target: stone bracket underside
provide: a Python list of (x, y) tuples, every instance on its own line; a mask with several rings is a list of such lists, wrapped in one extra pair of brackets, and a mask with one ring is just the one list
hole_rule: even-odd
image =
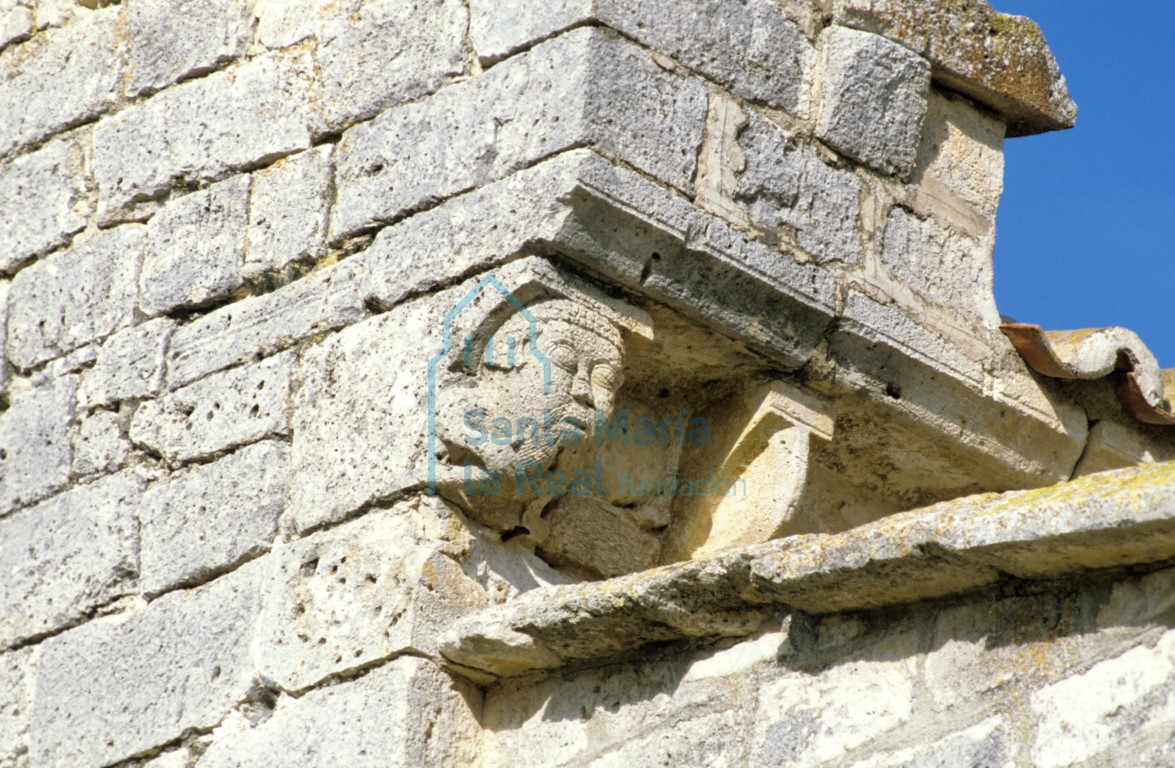
[(454, 665), (454, 671), (485, 681), (617, 655), (651, 642), (750, 635), (780, 606), (820, 614), (869, 609), (959, 594), (992, 584), (1003, 578), (1040, 579), (1070, 576), (1092, 570), (1163, 562), (1175, 558), (1175, 462), (1093, 475), (1044, 489), (968, 497), (893, 516), (840, 534), (796, 536), (600, 582), (541, 588), (462, 620), (442, 638), (441, 651)]
[(1124, 328), (1112, 328), (1046, 332), (1038, 325), (1014, 323), (1001, 326), (1001, 330), (1011, 341), (1021, 356), (1034, 370), (1049, 377), (1073, 380), (1095, 380), (1112, 376), (1120, 400), (1131, 415), (1144, 423), (1159, 425), (1175, 425), (1175, 412), (1171, 411), (1175, 398), (1175, 369), (1162, 370), (1154, 356), (1136, 334)]

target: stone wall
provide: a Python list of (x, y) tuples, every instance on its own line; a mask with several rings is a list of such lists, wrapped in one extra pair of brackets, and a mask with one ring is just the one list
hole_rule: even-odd
[[(1169, 765), (1174, 653), (1171, 572), (1076, 575), (1038, 583), (1017, 579), (942, 603), (818, 617), (778, 601), (767, 628), (661, 636), (657, 619), (642, 620), (654, 647), (504, 681), (444, 657), (440, 637), (461, 618), (535, 590), (635, 570), (634, 540), (648, 545), (643, 568), (705, 552), (704, 535), (613, 513), (597, 528), (553, 530), (544, 546), (533, 515), (507, 525), (452, 496), (427, 494), (429, 357), (446, 345), (445, 317), (490, 274), (518, 296), (590, 302), (622, 332), (627, 363), (620, 398), (637, 410), (664, 402), (733, 420), (731, 440), (744, 440), (731, 392), (770, 390), (773, 413), (810, 448), (786, 474), (762, 445), (764, 474), (809, 514), (802, 525), (770, 518), (770, 535), (835, 532), (902, 510), (978, 492), (1047, 486), (1079, 475), (1092, 427), (1118, 436), (1098, 453), (1098, 470), (1175, 457), (1175, 438), (1098, 404), (1098, 411), (1034, 377), (999, 333), (990, 270), (1005, 137), (1071, 125), (1073, 108), (1038, 29), (1025, 22), (996, 52), (1028, 75), (1015, 84), (966, 52), (1005, 30), (983, 2), (959, 3), (959, 18), (981, 19), (960, 36), (937, 18), (895, 19), (866, 2), (740, 1), (260, 0), (0, 1), (0, 694), (0, 767), (97, 766), (392, 765), (835, 764), (1111, 764), (1126, 754)], [(620, 530), (615, 572), (575, 545)], [(714, 512), (673, 509), (674, 520), (719, 519)], [(723, 545), (761, 543), (726, 531)]]

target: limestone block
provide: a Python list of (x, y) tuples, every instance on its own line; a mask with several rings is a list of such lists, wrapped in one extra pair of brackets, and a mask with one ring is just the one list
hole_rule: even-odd
[(1011, 758), (1012, 742), (1007, 725), (998, 717), (988, 719), (974, 726), (959, 731), (932, 743), (881, 754), (853, 763), (859, 768), (913, 768), (917, 766), (1002, 766), (1014, 764)]
[(932, 218), (920, 218), (901, 208), (894, 208), (888, 216), (882, 240), (881, 261), (896, 281), (909, 287), (926, 299), (950, 311), (959, 318), (962, 324), (971, 324), (979, 332), (996, 328), (1000, 321), (994, 298), (994, 274), (991, 261), (993, 241), (990, 237), (980, 241), (955, 233)]
[(176, 586), (197, 583), (268, 550), (276, 534), (278, 519), (284, 506), (288, 475), (288, 446), (282, 442), (266, 441), (242, 449), (215, 462), (181, 471), (155, 483), (145, 492), (140, 509), (141, 542), (140, 563), (140, 585), (145, 593), (158, 593)]
[(926, 113), (931, 68), (927, 61), (909, 50), (882, 37), (833, 25), (823, 33), (821, 40), (824, 69), (821, 104), (817, 119), (816, 136), (852, 157), (885, 173), (906, 177), (913, 170)]
[(131, 423), (130, 436), (132, 442), (162, 456), (170, 462), (183, 462), (207, 456), (271, 436), (289, 433), (287, 406), (292, 358), (290, 352), (214, 375), (139, 406)]
[(935, 77), (952, 90), (964, 94), (993, 109), (1009, 127), (1009, 136), (1022, 136), (1073, 127), (1078, 111), (1039, 26), (1029, 18), (998, 13), (986, 0), (959, 0), (948, 3), (898, 2), (871, 0), (835, 0), (832, 6), (834, 23), (880, 34), (926, 56), (935, 66)]
[(860, 216), (861, 182), (852, 172), (829, 167), (811, 146), (801, 142), (755, 111), (748, 116), (747, 128), (738, 134), (737, 145), (743, 157), (743, 170), (736, 172), (735, 202), (743, 208), (754, 224), (771, 230), (794, 229), (796, 241), (817, 263), (838, 262), (853, 264), (861, 261)]
[(14, 158), (0, 165), (0, 273), (11, 272), (29, 259), (66, 243), (70, 235), (85, 227), (85, 210), (88, 205), (81, 150), (72, 139), (56, 139), (34, 152)]
[(7, 333), (8, 303), (8, 298), (10, 290), (10, 281), (0, 280), (0, 405), (6, 405), (8, 400), (7, 389), (11, 373), (10, 368), (5, 350)]
[(785, 673), (759, 687), (759, 717), (753, 725), (753, 765), (814, 766), (842, 761), (846, 753), (909, 721), (914, 712), (917, 636), (910, 631), (877, 641), (868, 656), (846, 659), (815, 677), (796, 672)]
[(99, 192), (98, 217), (102, 224), (143, 215), (135, 208), (179, 184), (213, 180), (309, 147), (311, 139), (304, 112), (309, 99), (310, 55), (303, 49), (264, 54), (239, 65), (168, 89), (147, 101), (123, 110), (94, 127), (93, 169)]
[(244, 53), (251, 41), (251, 3), (244, 0), (208, 0), (178, 4), (170, 0), (137, 0), (126, 4), (126, 13), (122, 22), (127, 27), (127, 94), (133, 96), (157, 91), (180, 80), (206, 73)]
[(346, 326), (366, 316), (361, 294), (363, 263), (360, 257), (355, 257), (312, 274), (265, 295), (247, 298), (212, 312), (178, 329), (170, 342), (167, 366), (168, 386), (175, 388), (224, 368), (281, 350), (304, 338)]
[(465, 576), (456, 560), (471, 544), (461, 519), (443, 501), (419, 498), (369, 513), (355, 521), (296, 541), (274, 553), (274, 561), (265, 587), (263, 618), (257, 639), (261, 671), (267, 680), (287, 691), (304, 690), (333, 675), (352, 671), (405, 652), (428, 653), (440, 632), (458, 614), (484, 601), (480, 588)]
[(74, 418), (77, 376), (66, 376), (13, 397), (10, 407), (0, 415), (0, 516), (14, 507), (36, 501), (61, 488), (68, 482), (71, 461), (70, 428)]
[(175, 322), (166, 318), (159, 318), (125, 329), (111, 336), (102, 344), (92, 368), (84, 374), (79, 391), (79, 406), (84, 409), (104, 406), (117, 401), (157, 395), (163, 384), (165, 350), (175, 328)]
[(136, 509), (144, 483), (130, 471), (77, 488), (0, 521), (0, 565), (6, 578), (0, 584), (0, 648), (61, 628), (86, 617), (91, 610), (127, 592), (137, 571), (137, 530)]
[(940, 199), (947, 197), (939, 188), (962, 200), (989, 220), (994, 219), (1003, 189), (1004, 156), (1003, 151), (1005, 124), (963, 99), (945, 95), (937, 89), (931, 89), (924, 133), (918, 153), (917, 165), (921, 172), (920, 187), (930, 196)]
[(1037, 719), (1031, 754), (1034, 764), (1046, 768), (1066, 766), (1086, 761), (1118, 744), (1122, 739), (1144, 730), (1168, 739), (1175, 724), (1175, 632), (1170, 630), (1152, 647), (1137, 647), (1116, 658), (1100, 662), (1082, 674), (1058, 682), (1033, 694), (1030, 707)]
[(105, 766), (178, 739), (187, 729), (210, 729), (237, 703), (245, 699), (256, 686), (249, 646), (258, 609), (258, 597), (264, 561), (249, 564), (198, 589), (170, 593), (131, 614), (98, 619), (44, 642), (31, 719), (32, 755), (34, 765), (91, 767)]
[(384, 109), (417, 99), (434, 91), (449, 79), (464, 72), (468, 15), (465, 3), (460, 0), (429, 0), (425, 2), (405, 3), (398, 0), (383, 0), (379, 2), (367, 2), (354, 12), (345, 16), (334, 10), (328, 11), (330, 18), (317, 33), (315, 60), (318, 78), (311, 118), (312, 131), (317, 135), (339, 131), (358, 121), (369, 119)]
[(34, 29), (33, 16), (33, 0), (4, 0), (0, 5), (0, 49), (12, 43), (21, 41), (31, 35)]
[(27, 765), (29, 718), (33, 696), (33, 686), (40, 649), (36, 646), (0, 654), (0, 768), (23, 768)]
[(181, 308), (189, 308), (224, 298), (244, 283), (242, 274), (246, 233), (249, 214), (249, 175), (239, 175), (194, 193), (175, 199), (155, 215), (147, 227), (148, 245), (140, 280), (141, 306), (143, 312), (151, 316)]
[(247, 280), (266, 272), (279, 270), (296, 261), (320, 258), (324, 253), (330, 203), (328, 196), (333, 173), (331, 154), (334, 148), (328, 145), (292, 156), (254, 173), (249, 205), (249, 219), (243, 273)]
[(130, 441), (125, 437), (126, 419), (122, 414), (101, 410), (91, 414), (80, 421), (73, 442), (73, 474), (80, 476), (111, 472), (120, 467), (126, 459), (131, 449)]
[(8, 322), (7, 352), (9, 360), (19, 368), (28, 368), (71, 351), (130, 325), (133, 321), (136, 305), (138, 277), (145, 239), (144, 227), (124, 226), (102, 232), (86, 242), (50, 256), (23, 270), (12, 280)]
[[(471, 193), (453, 199), (383, 230), (364, 256), (367, 262), (367, 298), (388, 307), (415, 293), (445, 285), (477, 269), (492, 268), (538, 244), (565, 254), (592, 272), (647, 295), (687, 315), (702, 313), (708, 325), (765, 353), (787, 367), (800, 367), (811, 355), (834, 311), (837, 281), (828, 271), (781, 256), (778, 248), (757, 241), (634, 172), (618, 167), (586, 148), (565, 153)], [(780, 312), (780, 301), (786, 302), (788, 312)], [(638, 217), (632, 211), (650, 212)]]
[(264, 768), (276, 764), (323, 768), (348, 765), (354, 768), (431, 768), (435, 766), (468, 766), (478, 764), (481, 757), (479, 724), (480, 694), (471, 686), (452, 682), (427, 660), (403, 656), (360, 677), (312, 691), (297, 699), (281, 699), (272, 717), (250, 730), (229, 735), (213, 743), (197, 764), (198, 768)]
[(813, 47), (779, 5), (768, 0), (735, 3), (730, 0), (704, 0), (682, 4), (651, 5), (634, 0), (515, 0), (505, 3), (492, 0), (472, 0), (470, 33), (473, 45), (483, 64), (496, 61), (523, 47), (565, 29), (594, 20), (619, 31), (650, 48), (670, 56), (691, 69), (727, 87), (743, 97), (802, 115), (808, 111), (807, 82), (815, 57)]
[(157, 757), (144, 763), (141, 768), (188, 768), (192, 763), (192, 755), (191, 750), (186, 747), (181, 747), (177, 749), (164, 752)]
[[(119, 31), (119, 8), (110, 8), (88, 14), (62, 29), (47, 32), (25, 45), (7, 49), (0, 57), (0, 156), (105, 112), (117, 101), (124, 68), (124, 40)], [(53, 98), (30, 98), (30, 94), (42, 94), (49, 83), (53, 86)]]
[(61, 27), (77, 16), (82, 15), (87, 15), (90, 9), (74, 0), (37, 0), (35, 11), (35, 23), (38, 30), (55, 27)]
[(673, 186), (688, 192), (705, 123), (706, 97), (701, 83), (660, 69), (646, 53), (627, 43), (586, 28), (562, 35), (471, 80), (446, 88), (420, 103), (392, 109), (346, 133), (337, 152), (337, 202), (332, 215), (332, 238), (341, 237), (455, 194), (488, 183), (555, 153), (591, 143)]

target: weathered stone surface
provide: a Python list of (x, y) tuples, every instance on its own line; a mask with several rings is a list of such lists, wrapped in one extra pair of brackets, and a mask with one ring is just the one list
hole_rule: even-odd
[(994, 272), (992, 267), (991, 240), (978, 241), (951, 231), (933, 218), (921, 218), (896, 206), (889, 214), (882, 239), (881, 262), (898, 283), (912, 289), (924, 298), (956, 314), (964, 324), (971, 324), (978, 329), (994, 329), (1000, 322), (994, 298)]
[(249, 222), (242, 275), (248, 279), (266, 272), (279, 270), (296, 261), (319, 258), (324, 254), (333, 166), (331, 157), (334, 148), (328, 145), (291, 156), (253, 174), (249, 206)]
[(992, 718), (930, 744), (920, 745), (879, 755), (853, 764), (859, 768), (915, 768), (935, 766), (1001, 766), (1014, 764), (1011, 760), (1010, 737), (1006, 725), (998, 718)]
[(308, 147), (311, 139), (305, 118), (306, 102), (313, 65), (308, 52), (300, 48), (262, 55), (240, 65), (166, 90), (140, 105), (132, 106), (99, 123), (94, 130), (93, 171), (99, 190), (98, 218), (103, 223), (143, 216), (135, 211), (138, 203), (148, 203), (180, 182), (197, 182), (220, 178), (235, 170), (245, 170)]
[(898, 515), (835, 536), (781, 540), (778, 553), (758, 557), (752, 566), (752, 582), (764, 595), (817, 614), (889, 604), (966, 591), (994, 582), (1001, 573), (1023, 578), (1044, 578), (1133, 563), (1165, 561), (1175, 550), (1175, 521), (1171, 517), (1175, 464), (1163, 464), (1090, 476), (1044, 489), (970, 497)]
[(333, 675), (359, 669), (404, 652), (431, 652), (440, 632), (459, 613), (485, 602), (480, 588), (463, 573), (457, 559), (472, 543), (456, 510), (439, 500), (417, 498), (384, 510), (372, 511), (356, 521), (299, 540), (275, 552), (265, 591), (263, 616), (257, 640), (261, 670), (267, 680), (287, 691), (304, 690)]
[(849, 658), (814, 679), (801, 672), (779, 675), (776, 679), (763, 682), (759, 689), (759, 717), (754, 724), (754, 746), (751, 764), (813, 766), (843, 760), (846, 753), (909, 720), (913, 714), (917, 668), (915, 660), (908, 657), (916, 647), (917, 637), (911, 632), (883, 639), (863, 658)]
[(365, 3), (353, 13), (346, 16), (336, 14), (318, 30), (315, 63), (318, 77), (310, 121), (314, 134), (336, 132), (392, 106), (417, 99), (436, 90), (447, 80), (464, 72), (468, 15), (465, 4), (459, 0), (428, 0), (416, 3), (383, 0)]
[(984, 0), (953, 0), (943, 3), (926, 3), (901, 0), (836, 0), (833, 13), (836, 23), (884, 35), (927, 57), (934, 64), (935, 78), (954, 91), (960, 92), (994, 109), (1009, 125), (1008, 136), (1020, 136), (1073, 127), (1078, 112), (1038, 25), (1027, 18), (998, 13)]
[[(571, 151), (384, 230), (366, 253), (368, 298), (390, 307), (405, 297), (499, 264), (532, 247), (562, 251), (592, 272), (646, 294), (689, 316), (701, 313), (706, 324), (767, 354), (785, 367), (800, 367), (809, 359), (833, 313), (837, 281), (826, 271), (782, 256), (778, 249), (758, 242), (635, 173), (618, 168), (590, 150)], [(443, 260), (430, 257), (437, 252), (452, 254)], [(722, 297), (739, 296), (735, 304)], [(630, 211), (647, 211), (637, 218)], [(781, 299), (789, 308), (780, 312)]]
[(213, 744), (197, 764), (201, 768), (262, 768), (275, 764), (330, 768), (343, 765), (361, 768), (454, 766), (478, 764), (480, 756), (480, 729), (476, 719), (480, 712), (480, 694), (471, 686), (455, 683), (425, 659), (403, 656), (356, 679), (312, 691), (297, 699), (281, 699), (272, 717), (251, 730), (228, 735)]
[(446, 88), (421, 103), (397, 108), (347, 132), (337, 151), (337, 202), (332, 215), (332, 237), (340, 237), (444, 198), (493, 181), (555, 153), (591, 143), (679, 189), (689, 190), (705, 119), (706, 99), (703, 87), (695, 81), (661, 70), (644, 51), (594, 30), (577, 30), (548, 42), (469, 81)]
[(0, 280), (0, 405), (6, 405), (8, 400), (7, 389), (11, 372), (5, 349), (7, 332), (8, 304), (8, 299), (10, 288), (10, 281)]
[(927, 108), (930, 74), (929, 64), (918, 55), (879, 36), (833, 25), (821, 37), (824, 66), (822, 100), (816, 126), (817, 136), (852, 157), (885, 173), (906, 177), (913, 170)]
[(248, 298), (215, 311), (178, 329), (172, 339), (169, 349), (167, 370), (168, 386), (180, 386), (223, 368), (281, 350), (304, 338), (346, 326), (366, 316), (361, 293), (362, 287), (363, 262), (361, 257), (355, 257), (317, 272), (263, 296)]
[(136, 306), (138, 277), (145, 238), (144, 227), (124, 226), (100, 233), (92, 239), (46, 258), (20, 272), (11, 283), (7, 346), (8, 359), (19, 368), (28, 368), (102, 338), (132, 323)]
[(673, 565), (598, 582), (535, 589), (500, 606), (496, 606), (458, 621), (440, 640), (440, 651), (446, 658), (462, 666), (506, 677), (559, 666), (573, 661), (605, 657), (652, 642), (703, 637), (742, 637), (754, 633), (768, 617), (764, 601), (747, 588), (751, 563), (760, 554), (752, 547), (713, 557)]
[(19, 505), (27, 505), (63, 487), (68, 481), (71, 461), (70, 430), (75, 414), (77, 376), (68, 376), (14, 396), (10, 407), (0, 415), (0, 515)]
[(127, 45), (126, 58), (128, 95), (133, 96), (160, 90), (180, 80), (206, 73), (244, 53), (251, 41), (252, 33), (250, 14), (252, 3), (241, 0), (214, 0), (178, 6), (170, 0), (137, 0), (127, 3), (123, 22), (126, 26)]
[(141, 306), (144, 313), (153, 316), (176, 309), (197, 306), (223, 298), (242, 285), (244, 280), (242, 273), (249, 214), (249, 175), (238, 175), (200, 191), (175, 199), (154, 216), (147, 227), (148, 245), (140, 279)]
[(0, 4), (0, 49), (12, 43), (21, 41), (31, 35), (34, 29), (33, 14), (33, 0), (3, 0)]
[(86, 209), (89, 205), (82, 169), (82, 152), (73, 139), (53, 140), (37, 151), (11, 159), (0, 165), (0, 273), (10, 272), (31, 258), (66, 243), (70, 235), (84, 229)]
[(774, 231), (794, 229), (796, 242), (819, 263), (836, 262), (855, 264), (861, 260), (860, 217), (861, 182), (851, 171), (830, 168), (811, 146), (801, 142), (758, 113), (751, 113), (746, 129), (738, 134), (737, 146), (743, 156), (742, 171), (738, 171), (734, 201), (742, 207), (755, 225)]
[(84, 374), (78, 395), (79, 405), (83, 409), (103, 406), (118, 401), (155, 395), (161, 390), (163, 383), (165, 352), (175, 326), (174, 320), (159, 318), (125, 329), (111, 336), (102, 344), (92, 368)]
[(94, 474), (104, 474), (118, 469), (126, 459), (131, 449), (130, 441), (125, 437), (126, 418), (121, 414), (100, 409), (81, 420), (73, 440), (73, 454), (72, 473), (77, 476), (84, 476)]
[(264, 562), (249, 564), (198, 589), (168, 594), (134, 613), (94, 621), (44, 642), (31, 719), (32, 756), (35, 766), (104, 766), (175, 740), (188, 729), (213, 727), (234, 705), (246, 697), (256, 684), (249, 646), (257, 614), (260, 583)]
[(916, 177), (920, 194), (933, 199), (940, 206), (954, 207), (951, 196), (959, 198), (989, 221), (994, 220), (1003, 188), (1004, 157), (1003, 143), (1006, 127), (996, 118), (982, 111), (963, 99), (946, 95), (931, 88), (927, 117), (917, 162), (920, 175)]
[(289, 352), (260, 362), (220, 373), (141, 405), (136, 412), (129, 429), (132, 442), (162, 456), (170, 462), (182, 462), (207, 456), (268, 437), (289, 433), (287, 406), (292, 358)]
[(268, 441), (243, 448), (213, 463), (190, 468), (154, 483), (145, 493), (140, 508), (141, 543), (140, 560), (140, 586), (145, 593), (157, 593), (179, 586), (197, 583), (268, 550), (276, 535), (278, 519), (283, 509), (288, 478), (288, 445), (282, 442)]
[(5, 576), (0, 591), (0, 648), (61, 628), (84, 618), (93, 609), (130, 590), (137, 570), (137, 506), (144, 483), (130, 471), (79, 487), (0, 521), (0, 565)]
[(144, 763), (141, 768), (188, 768), (192, 763), (192, 755), (191, 750), (186, 747), (181, 747), (178, 749), (167, 751), (161, 754), (157, 757)]
[[(118, 19), (121, 9), (111, 8), (88, 14), (62, 29), (47, 32), (23, 46), (10, 48), (0, 55), (0, 156), (105, 112), (117, 101), (123, 69), (124, 39), (119, 35)], [(53, 86), (53, 98), (29, 98), (35, 94), (41, 94), (50, 82)]]
[(683, 4), (653, 6), (634, 0), (557, 0), (553, 2), (522, 0), (506, 3), (489, 0), (473, 0), (470, 30), (473, 45), (483, 62), (493, 62), (524, 46), (568, 28), (594, 21), (620, 31), (654, 50), (671, 56), (686, 66), (748, 98), (801, 115), (807, 114), (809, 77), (815, 58), (813, 47), (779, 5), (768, 0), (735, 3), (728, 0), (705, 0)]
[(1100, 662), (1084, 673), (1059, 682), (1035, 693), (1031, 701), (1032, 712), (1038, 718), (1031, 756), (1035, 764), (1047, 768), (1073, 765), (1090, 759), (1114, 746), (1123, 738), (1144, 730), (1169, 736), (1175, 725), (1175, 631), (1170, 630), (1152, 647), (1137, 647), (1116, 658)]
[(23, 768), (28, 765), (28, 738), (29, 718), (33, 696), (33, 688), (40, 648), (31, 647), (0, 654), (0, 768)]

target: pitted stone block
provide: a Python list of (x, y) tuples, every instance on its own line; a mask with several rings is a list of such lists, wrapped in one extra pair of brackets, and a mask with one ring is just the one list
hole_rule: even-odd
[(925, 117), (930, 83), (930, 65), (926, 60), (904, 47), (879, 36), (832, 25), (821, 37), (824, 72), (821, 107), (817, 116), (816, 135), (853, 158), (885, 173), (905, 177), (913, 170)]
[(70, 440), (70, 429), (75, 416), (75, 403), (78, 381), (76, 376), (65, 376), (14, 396), (10, 407), (0, 415), (0, 516), (16, 506), (33, 503), (68, 484), (72, 454)]
[(71, 235), (84, 228), (86, 210), (88, 206), (81, 149), (73, 139), (61, 138), (50, 142), (36, 151), (13, 159), (0, 165), (0, 274), (12, 271), (29, 259), (66, 243)]

